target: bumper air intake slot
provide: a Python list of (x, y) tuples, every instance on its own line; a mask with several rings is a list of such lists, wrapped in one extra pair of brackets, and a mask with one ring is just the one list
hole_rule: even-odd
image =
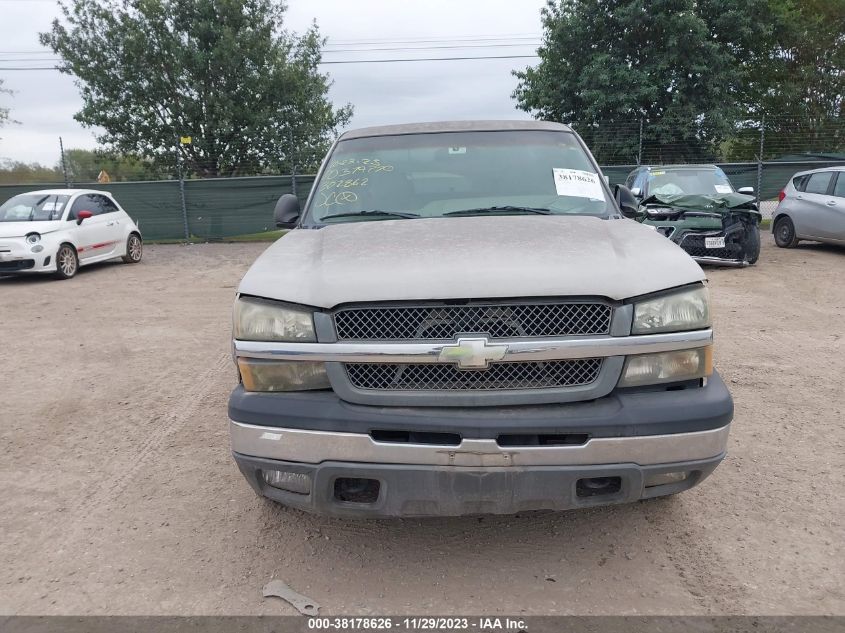
[(382, 443), (407, 444), (419, 444), (449, 446), (457, 446), (461, 444), (461, 435), (454, 433), (432, 432), (424, 432), (393, 430), (371, 430), (370, 435), (374, 441)]
[(512, 447), (515, 446), (548, 446), (583, 445), (588, 441), (589, 435), (585, 433), (571, 433), (567, 434), (501, 434), (497, 436), (497, 445), (502, 446)]

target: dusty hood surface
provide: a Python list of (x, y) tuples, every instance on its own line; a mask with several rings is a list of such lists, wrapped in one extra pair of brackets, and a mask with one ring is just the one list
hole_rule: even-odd
[(36, 232), (42, 235), (59, 229), (65, 223), (60, 221), (36, 221), (32, 222), (0, 222), (0, 238), (23, 237), (29, 233)]
[(473, 217), (361, 222), (331, 225), (321, 229), (295, 229), (268, 248), (250, 268), (238, 289), (242, 293), (324, 308), (348, 302), (581, 295), (603, 296), (619, 300), (698, 281), (705, 277), (700, 267), (675, 244), (650, 228), (626, 219), (604, 220), (588, 217), (512, 216)]
[(731, 211), (741, 211), (758, 216), (762, 215), (754, 207), (755, 200), (753, 196), (733, 192), (728, 194), (708, 195), (695, 195), (679, 194), (653, 195), (642, 201), (642, 205), (661, 205), (687, 211), (700, 211), (725, 214)]

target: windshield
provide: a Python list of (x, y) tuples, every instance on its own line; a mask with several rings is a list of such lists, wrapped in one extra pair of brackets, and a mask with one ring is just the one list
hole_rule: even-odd
[(0, 206), (0, 222), (48, 221), (61, 219), (64, 208), (70, 196), (66, 195), (34, 194), (22, 194), (13, 197)]
[(647, 195), (716, 195), (732, 193), (734, 189), (727, 177), (721, 169), (693, 169), (686, 168), (673, 170), (669, 169), (664, 170), (656, 169), (648, 172)]
[(415, 134), (360, 138), (338, 142), (315, 188), (305, 222), (325, 223), (454, 215), (539, 213), (546, 214), (584, 214), (606, 217), (614, 208), (607, 196), (600, 176), (574, 134), (566, 132), (523, 131)]

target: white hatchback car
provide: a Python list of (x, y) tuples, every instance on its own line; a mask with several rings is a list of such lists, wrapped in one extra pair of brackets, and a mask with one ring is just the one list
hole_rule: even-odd
[(79, 189), (56, 189), (37, 191), (16, 195), (0, 206), (0, 273), (52, 273), (62, 279), (73, 277), (81, 266), (119, 257), (129, 264), (141, 261), (143, 245), (139, 228), (108, 192)]

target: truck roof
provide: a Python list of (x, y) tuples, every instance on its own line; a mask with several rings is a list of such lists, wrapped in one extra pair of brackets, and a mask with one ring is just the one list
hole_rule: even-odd
[(396, 135), (430, 133), (487, 131), (514, 131), (519, 130), (538, 131), (572, 131), (569, 126), (555, 122), (530, 120), (473, 120), (469, 121), (450, 121), (414, 123), (368, 127), (345, 131), (340, 137), (340, 141), (355, 138)]

